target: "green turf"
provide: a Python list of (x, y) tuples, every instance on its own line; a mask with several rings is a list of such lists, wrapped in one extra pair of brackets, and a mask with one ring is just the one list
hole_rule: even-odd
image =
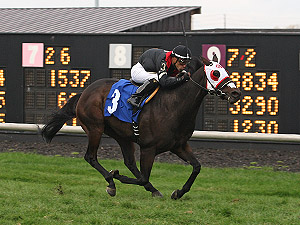
[[(106, 182), (102, 176), (82, 159), (76, 158), (51, 157), (32, 154), (12, 153), (0, 153), (0, 224), (154, 224), (300, 224), (300, 173), (276, 172), (269, 168), (253, 169), (227, 169), (203, 168), (191, 190), (180, 200), (171, 200), (170, 195), (174, 190), (182, 187), (191, 172), (191, 167), (175, 164), (155, 163), (152, 172), (151, 183), (164, 194), (164, 198), (152, 198), (150, 193), (145, 191), (143, 187), (123, 184), (116, 180), (117, 196), (111, 197), (105, 192)], [(118, 168), (121, 174), (130, 175), (122, 161), (104, 160), (100, 162), (109, 170)]]

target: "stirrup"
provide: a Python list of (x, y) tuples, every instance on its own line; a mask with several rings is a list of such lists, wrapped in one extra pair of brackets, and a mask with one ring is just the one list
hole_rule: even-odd
[(135, 103), (137, 102), (135, 97), (131, 97), (127, 99), (127, 102), (133, 106), (139, 108), (140, 104), (141, 103)]

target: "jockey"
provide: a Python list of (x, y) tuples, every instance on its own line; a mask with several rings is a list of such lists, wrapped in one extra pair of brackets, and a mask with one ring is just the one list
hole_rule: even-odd
[(178, 45), (171, 51), (166, 51), (162, 49), (150, 49), (144, 52), (140, 57), (138, 63), (133, 66), (131, 70), (131, 78), (134, 82), (143, 84), (137, 89), (137, 91), (126, 101), (135, 107), (139, 108), (141, 103), (150, 93), (156, 89), (159, 85), (164, 88), (170, 88), (175, 87), (189, 80), (190, 78), (189, 74), (184, 70), (187, 64), (191, 58), (191, 53), (190, 49), (182, 45)]

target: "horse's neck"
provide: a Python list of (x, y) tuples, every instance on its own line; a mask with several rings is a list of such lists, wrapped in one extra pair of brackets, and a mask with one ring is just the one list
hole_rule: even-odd
[(204, 89), (199, 86), (200, 84), (202, 87), (206, 87), (206, 78), (205, 73), (203, 67), (202, 67), (196, 71), (196, 72), (192, 74), (192, 80), (190, 80), (187, 84), (183, 85), (183, 87), (185, 90), (186, 94), (185, 98), (186, 98), (188, 102), (191, 102), (191, 107), (194, 107), (199, 108), (204, 97), (207, 93)]
[(178, 101), (174, 101), (174, 109), (179, 111), (180, 110), (184, 115), (185, 111), (188, 115), (189, 114), (193, 112), (197, 113), (203, 99), (207, 92), (203, 90), (200, 86), (196, 85), (199, 84), (205, 87), (206, 85), (206, 79), (203, 68), (199, 68), (192, 76), (193, 81), (191, 80), (188, 82), (173, 90), (173, 95), (176, 97), (173, 99), (178, 99)]

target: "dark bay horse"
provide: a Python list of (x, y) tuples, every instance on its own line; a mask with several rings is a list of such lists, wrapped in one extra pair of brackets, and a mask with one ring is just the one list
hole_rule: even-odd
[[(104, 117), (105, 100), (113, 84), (118, 81), (115, 79), (99, 79), (86, 88), (83, 92), (71, 98), (59, 111), (55, 113), (50, 121), (43, 127), (42, 134), (43, 138), (49, 143), (55, 135), (68, 120), (76, 117), (88, 137), (88, 147), (84, 158), (88, 163), (102, 174), (108, 183), (106, 192), (113, 197), (116, 193), (114, 178), (126, 184), (134, 184), (142, 186), (154, 196), (163, 196), (149, 181), (151, 170), (154, 162), (155, 156), (166, 151), (170, 151), (175, 154), (193, 167), (193, 171), (187, 181), (182, 188), (174, 191), (171, 196), (172, 199), (178, 199), (188, 192), (200, 171), (201, 167), (199, 162), (193, 154), (191, 148), (187, 142), (193, 134), (197, 113), (205, 95), (208, 93), (207, 84), (208, 79), (203, 66), (202, 62), (207, 66), (213, 64), (204, 58), (193, 57), (190, 63), (187, 67), (191, 74), (191, 80), (176, 88), (172, 89), (161, 89), (148, 104), (145, 105), (139, 117), (139, 123), (140, 171), (137, 167), (134, 155), (135, 149), (134, 144), (135, 140), (132, 124), (121, 121), (114, 116)], [(131, 178), (126, 176), (120, 175), (118, 169), (108, 172), (105, 168), (101, 166), (97, 159), (97, 153), (101, 138), (103, 133), (115, 139), (120, 146), (124, 159), (124, 163), (136, 178)], [(240, 90), (233, 85), (228, 85), (231, 81), (226, 72), (227, 76), (217, 87), (214, 87), (212, 92), (227, 100), (232, 104), (239, 100), (241, 94)], [(213, 77), (218, 79), (218, 73), (214, 73)]]

